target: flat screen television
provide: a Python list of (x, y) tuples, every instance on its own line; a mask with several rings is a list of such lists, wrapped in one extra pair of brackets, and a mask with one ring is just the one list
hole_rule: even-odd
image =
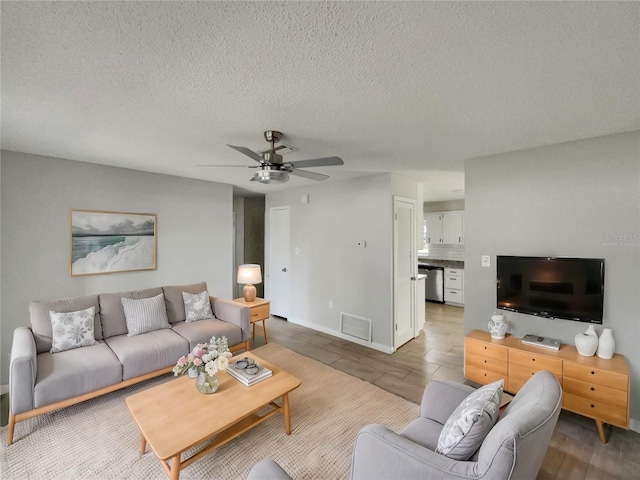
[(509, 311), (549, 318), (566, 319), (597, 324), (602, 324), (603, 318), (604, 285), (604, 259), (545, 257), (497, 256), (497, 308)]

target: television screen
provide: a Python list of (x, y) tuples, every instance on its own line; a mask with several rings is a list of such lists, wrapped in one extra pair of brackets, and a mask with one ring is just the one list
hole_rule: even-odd
[(537, 257), (497, 256), (497, 308), (515, 312), (550, 318), (556, 318), (601, 324), (603, 319), (604, 281), (604, 259)]

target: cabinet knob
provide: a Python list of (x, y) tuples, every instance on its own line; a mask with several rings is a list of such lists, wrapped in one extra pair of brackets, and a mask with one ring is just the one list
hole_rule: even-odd
[(590, 405), (591, 408), (595, 408), (595, 405), (593, 404)]
[(590, 389), (591, 391), (595, 391), (595, 387), (592, 386)]
[(591, 371), (591, 374), (594, 375), (595, 375), (595, 371)]
[(535, 358), (531, 358), (533, 359), (531, 360), (535, 362), (536, 359)]

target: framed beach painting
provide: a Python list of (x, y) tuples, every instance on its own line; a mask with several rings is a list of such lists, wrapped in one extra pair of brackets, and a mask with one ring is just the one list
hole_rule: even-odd
[(157, 219), (155, 214), (70, 209), (70, 275), (74, 276), (156, 269), (156, 231)]

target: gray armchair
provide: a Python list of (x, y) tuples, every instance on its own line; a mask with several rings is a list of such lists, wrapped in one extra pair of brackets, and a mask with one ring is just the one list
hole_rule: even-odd
[(542, 371), (530, 378), (499, 417), (497, 422), (488, 433), (478, 451), (467, 461), (454, 460), (435, 452), (440, 432), (450, 415), (462, 400), (473, 391), (472, 387), (451, 382), (434, 380), (428, 384), (423, 395), (419, 417), (398, 434), (381, 425), (368, 425), (357, 434), (352, 460), (351, 475), (352, 480), (418, 478), (495, 479), (535, 479), (545, 454), (562, 406), (562, 390), (556, 378), (550, 372)]

